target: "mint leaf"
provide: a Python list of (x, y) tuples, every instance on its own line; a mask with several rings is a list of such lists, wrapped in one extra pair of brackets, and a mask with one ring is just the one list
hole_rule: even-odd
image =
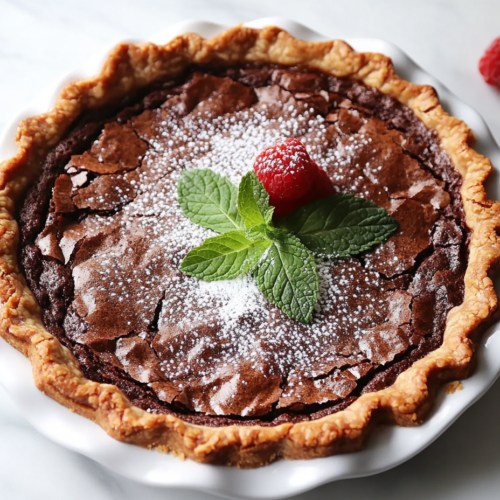
[(279, 307), (286, 315), (303, 323), (309, 323), (318, 298), (319, 281), (313, 256), (300, 242), (296, 237), (281, 230), (268, 230), (267, 233), (272, 242), (265, 255), (260, 261), (254, 274), (259, 289), (269, 301)]
[(178, 186), (179, 203), (185, 216), (195, 223), (218, 233), (226, 233), (231, 231), (244, 229), (243, 221), (237, 210), (236, 203), (238, 194), (235, 186), (226, 178), (208, 169), (190, 169), (182, 173)]
[(244, 176), (240, 183), (238, 193), (238, 210), (242, 217), (247, 229), (251, 229), (252, 227), (264, 224), (270, 224), (273, 215), (274, 207), (269, 207), (269, 195), (260, 181), (252, 170)]
[(262, 240), (270, 240), (269, 235), (269, 231), (273, 231), (273, 228), (265, 224), (261, 224), (263, 225), (256, 226), (246, 231), (245, 232), (245, 236), (249, 239), (253, 241)]
[(280, 227), (294, 233), (307, 248), (316, 253), (330, 254), (336, 257), (346, 257), (368, 250), (374, 246), (387, 240), (398, 228), (398, 222), (389, 215), (387, 211), (367, 200), (350, 195), (346, 194), (333, 196), (314, 202), (299, 209), (281, 220)]
[(252, 271), (265, 250), (271, 245), (271, 241), (252, 241), (246, 238), (242, 231), (232, 231), (218, 236), (209, 238), (200, 246), (190, 251), (181, 263), (180, 270), (186, 274), (207, 281), (232, 279)]

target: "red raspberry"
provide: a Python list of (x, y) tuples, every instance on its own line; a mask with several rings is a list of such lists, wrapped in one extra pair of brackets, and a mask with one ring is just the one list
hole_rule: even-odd
[(317, 166), (318, 171), (318, 175), (316, 179), (316, 182), (311, 191), (314, 195), (314, 199), (312, 201), (325, 198), (334, 195), (334, 188), (331, 180), (328, 176), (325, 170)]
[(275, 207), (274, 215), (277, 217), (283, 217), (303, 206), (311, 203), (314, 201), (331, 196), (335, 193), (332, 183), (326, 172), (317, 165), (318, 174), (309, 192), (300, 199), (291, 201), (285, 201), (277, 200), (271, 197), (270, 198), (270, 205)]
[(487, 83), (500, 89), (500, 37), (497, 37), (486, 50), (479, 63), (479, 69), (484, 79)]
[(276, 200), (287, 201), (297, 200), (309, 192), (317, 174), (317, 166), (310, 158), (304, 146), (298, 139), (288, 138), (268, 147), (258, 155), (254, 164), (254, 171), (272, 198)]
[(298, 139), (290, 138), (279, 142), (265, 149), (257, 158), (254, 165), (254, 171), (263, 184), (266, 190), (270, 195), (270, 205), (275, 207), (274, 216), (283, 217), (303, 206), (316, 200), (331, 196), (334, 192), (333, 186), (325, 171), (318, 166), (309, 156), (304, 146)]
[(284, 217), (289, 214), (293, 212), (302, 206), (301, 200), (289, 201), (283, 201), (270, 198), (270, 205), (275, 207), (273, 214), (276, 217)]

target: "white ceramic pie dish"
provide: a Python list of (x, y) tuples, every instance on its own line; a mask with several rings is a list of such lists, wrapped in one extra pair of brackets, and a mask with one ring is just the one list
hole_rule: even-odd
[[(472, 377), (462, 382), (464, 389), (453, 394), (441, 393), (432, 414), (422, 426), (414, 428), (389, 427), (380, 430), (370, 439), (366, 448), (361, 452), (307, 461), (282, 461), (260, 469), (244, 470), (198, 464), (190, 461), (183, 462), (173, 457), (145, 450), (113, 440), (98, 426), (80, 416), (73, 414), (38, 391), (33, 382), (30, 362), (3, 341), (0, 341), (0, 381), (26, 418), (44, 435), (63, 446), (83, 454), (110, 469), (133, 480), (156, 486), (193, 488), (229, 497), (244, 498), (281, 498), (296, 494), (333, 480), (370, 475), (389, 469), (407, 460), (422, 450), (441, 434), (463, 411), (483, 395), (500, 373), (500, 335), (496, 334), (500, 326), (495, 324), (485, 333), (478, 355), (478, 366)], [(453, 115), (465, 120), (478, 136), (478, 151), (491, 158), (494, 164), (500, 165), (500, 152), (481, 117), (410, 60), (401, 50), (389, 43), (375, 39), (347, 39), (357, 51), (381, 52), (391, 57), (400, 76), (414, 82), (431, 84), (437, 89), (444, 107)], [(0, 159), (5, 159), (15, 152), (14, 138), (18, 122), (25, 117), (41, 113), (52, 106), (61, 89), (67, 82), (97, 74), (106, 56), (103, 56), (68, 74), (10, 122), (0, 140)], [(176, 35), (192, 31), (209, 38), (228, 27), (210, 23), (189, 21), (170, 27), (149, 39), (155, 43), (164, 43)], [(246, 25), (256, 27), (276, 25), (289, 31), (296, 37), (312, 41), (335, 37), (334, 32), (326, 37), (294, 22), (279, 18), (258, 19)], [(489, 197), (499, 199), (500, 183), (495, 176), (488, 186)]]

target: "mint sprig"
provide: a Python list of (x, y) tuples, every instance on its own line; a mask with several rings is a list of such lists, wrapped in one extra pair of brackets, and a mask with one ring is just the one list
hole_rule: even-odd
[(383, 209), (366, 200), (350, 195), (338, 195), (314, 202), (279, 220), (280, 228), (274, 228), (272, 221), (274, 207), (269, 205), (269, 195), (255, 174), (251, 171), (243, 177), (238, 189), (227, 179), (209, 170), (193, 169), (183, 172), (178, 186), (179, 202), (183, 212), (191, 221), (221, 234), (206, 240), (201, 246), (190, 251), (181, 263), (181, 271), (191, 276), (208, 281), (232, 279), (249, 272), (253, 273), (258, 288), (270, 302), (279, 307), (286, 315), (303, 323), (310, 323), (319, 293), (319, 280), (312, 252), (330, 255), (337, 258), (355, 255), (385, 241), (398, 227), (398, 223)]

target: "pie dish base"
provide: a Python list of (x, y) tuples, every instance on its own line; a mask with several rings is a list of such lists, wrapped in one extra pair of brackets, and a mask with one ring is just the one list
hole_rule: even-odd
[[(459, 116), (460, 116), (458, 112), (457, 114), (455, 111), (451, 111), (455, 114)], [(471, 123), (470, 117), (466, 119)], [(311, 462), (307, 462), (307, 464), (313, 463)], [(289, 29), (290, 29), (289, 26), (285, 26)], [(339, 457), (331, 457), (334, 458), (341, 458)], [(383, 51), (387, 53), (386, 49), (385, 51), (384, 49)], [(408, 431), (411, 429), (404, 429)], [(211, 30), (213, 27), (212, 25)], [(490, 156), (492, 156), (491, 153)], [(422, 429), (422, 428), (423, 427), (419, 428)], [(395, 429), (398, 430), (400, 429)], [(11, 340), (13, 340), (12, 338)], [(424, 425), (426, 425), (425, 423)], [(277, 463), (276, 465), (278, 465)], [(322, 482), (324, 482), (323, 480)], [(288, 492), (287, 494), (289, 494)], [(477, 131), (477, 128), (476, 129)], [(20, 345), (19, 346), (20, 348)]]
[(92, 422), (68, 410), (40, 392), (33, 383), (31, 366), (28, 359), (4, 342), (0, 343), (0, 382), (26, 419), (42, 434), (58, 444), (92, 459), (110, 470), (127, 478), (149, 486), (194, 489), (229, 498), (248, 499), (277, 499), (295, 495), (333, 481), (377, 474), (397, 466), (421, 452), (443, 433), (462, 413), (485, 393), (500, 375), (500, 325), (492, 325), (483, 336), (483, 343), (477, 354), (477, 368), (472, 376), (462, 382), (463, 389), (451, 394), (441, 391), (436, 400), (432, 412), (420, 427), (404, 427), (388, 426), (378, 429), (359, 452), (309, 460), (280, 461), (258, 469), (240, 469), (196, 463), (190, 460), (182, 461), (172, 456), (154, 452), (114, 440)]

